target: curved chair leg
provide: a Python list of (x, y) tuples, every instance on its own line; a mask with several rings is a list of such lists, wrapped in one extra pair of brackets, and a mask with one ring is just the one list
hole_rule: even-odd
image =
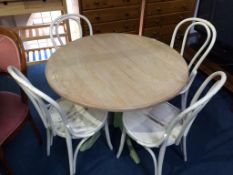
[(7, 160), (5, 158), (2, 147), (0, 147), (0, 160), (3, 166), (6, 171), (6, 175), (13, 175), (13, 174), (9, 166), (8, 165)]
[(86, 137), (88, 138), (84, 138), (80, 141), (75, 150), (73, 164), (73, 172), (75, 175), (76, 171), (76, 166), (77, 156), (79, 151), (81, 147), (90, 137)]
[(70, 175), (73, 175), (74, 174), (73, 169), (73, 153), (72, 142), (71, 137), (66, 135), (66, 142), (68, 154), (69, 165)]
[(119, 158), (121, 154), (122, 153), (126, 138), (126, 132), (124, 127), (123, 126), (122, 132), (120, 144), (117, 154), (117, 158)]
[(30, 111), (28, 114), (28, 117), (27, 117), (30, 124), (33, 129), (34, 132), (39, 143), (40, 144), (44, 143), (42, 142), (42, 138), (40, 132), (33, 119), (31, 116)]
[(49, 129), (46, 129), (47, 141), (47, 146), (46, 144), (47, 148), (47, 156), (50, 156), (50, 149), (51, 143), (50, 145), (51, 140), (50, 136), (51, 137)]
[(183, 136), (183, 140), (181, 141), (183, 141), (182, 145), (182, 149), (184, 158), (184, 161), (187, 162), (187, 147), (186, 140), (186, 136)]
[(166, 146), (167, 145), (163, 144), (160, 149), (159, 153), (158, 162), (158, 175), (162, 175), (162, 169), (164, 158), (164, 157), (166, 150)]
[(188, 93), (189, 92), (185, 92), (185, 93), (181, 95), (181, 109), (182, 111), (185, 110), (187, 103), (187, 99), (188, 95), (187, 97)]
[(50, 130), (50, 146), (52, 146), (53, 142), (53, 138), (54, 136), (52, 130)]
[(105, 134), (108, 146), (110, 150), (113, 150), (113, 146), (112, 145), (109, 131), (108, 120), (106, 120), (104, 128), (105, 132)]
[(47, 128), (46, 130), (47, 140), (47, 146), (46, 144), (47, 148), (47, 156), (50, 156), (50, 147), (51, 147), (53, 142), (53, 138), (52, 131), (51, 130)]
[(154, 175), (157, 175), (157, 170), (158, 172), (157, 165), (157, 160), (155, 155), (152, 149), (148, 148), (149, 147), (144, 147), (149, 153), (151, 156), (153, 160), (154, 166)]

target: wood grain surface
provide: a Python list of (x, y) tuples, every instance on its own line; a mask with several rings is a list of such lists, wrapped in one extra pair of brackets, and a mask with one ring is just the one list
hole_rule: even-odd
[(50, 86), (61, 96), (74, 102), (84, 106), (111, 111), (123, 111), (148, 107), (170, 99), (176, 95), (180, 91), (187, 81), (188, 77), (188, 70), (186, 62), (180, 54), (166, 45), (154, 39), (128, 34), (101, 34), (82, 38), (72, 42), (67, 45), (60, 48), (50, 58), (46, 66), (46, 77)]

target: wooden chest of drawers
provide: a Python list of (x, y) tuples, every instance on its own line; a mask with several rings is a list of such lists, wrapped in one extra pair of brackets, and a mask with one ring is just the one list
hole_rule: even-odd
[[(138, 33), (139, 27), (140, 16), (141, 4), (141, 0), (79, 0), (80, 9), (80, 13), (86, 16), (91, 22), (93, 26), (93, 29), (94, 33), (104, 33), (115, 32), (134, 33)], [(87, 26), (84, 25), (84, 35), (87, 31)]]
[[(144, 0), (79, 0), (80, 12), (89, 18), (93, 26), (94, 33), (122, 32), (127, 33), (133, 33), (138, 34), (139, 28), (142, 2)], [(183, 19), (189, 17), (193, 16), (194, 11), (195, 7), (195, 0), (145, 0), (145, 9), (144, 18), (141, 18), (144, 22), (142, 34), (146, 36), (152, 37), (167, 43), (169, 43), (174, 29), (176, 24)], [(84, 34), (87, 33), (87, 27), (88, 26), (84, 25)]]
[(137, 5), (141, 3), (141, 0), (81, 0), (80, 2), (82, 6), (82, 10), (88, 10), (108, 8), (120, 7), (124, 6), (123, 7), (131, 5)]
[(193, 16), (194, 11), (195, 7), (195, 0), (148, 0), (146, 1), (144, 21), (143, 35), (155, 38), (166, 43), (169, 43), (172, 36), (173, 31), (177, 23), (184, 19), (185, 18)]

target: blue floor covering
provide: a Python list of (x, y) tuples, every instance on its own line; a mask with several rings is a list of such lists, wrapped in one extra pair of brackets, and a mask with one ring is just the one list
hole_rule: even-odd
[[(187, 142), (188, 150), (188, 162), (184, 163), (179, 147), (175, 146), (170, 146), (167, 150), (163, 167), (163, 175), (233, 175), (233, 114), (230, 110), (233, 106), (233, 95), (223, 88), (209, 103), (199, 115), (195, 121), (190, 131)], [(39, 117), (31, 104), (30, 108), (32, 115), (41, 132), (44, 144), (38, 145), (31, 128), (28, 123), (20, 130), (16, 136), (5, 145), (5, 153), (11, 168), (12, 168), (14, 175), (69, 175), (67, 151), (65, 141), (57, 136), (54, 140), (54, 143), (51, 149), (51, 153), (50, 157), (46, 157), (46, 139), (45, 130)], [(101, 136), (92, 148), (85, 152), (80, 153), (77, 160), (77, 175), (153, 175), (152, 159), (145, 150), (134, 142), (133, 143), (141, 159), (141, 163), (137, 165), (130, 159), (127, 147), (125, 147), (122, 155), (118, 160), (116, 157), (116, 152), (119, 145), (120, 137), (120, 130), (110, 126), (111, 137), (113, 142), (114, 150), (110, 151), (107, 146), (104, 135)], [(39, 64), (37, 65), (32, 65), (28, 67), (28, 74), (29, 78), (34, 85), (57, 100), (58, 97), (51, 89), (48, 85), (44, 74), (45, 64)], [(0, 90), (8, 90), (15, 91), (16, 87), (15, 83), (7, 79), (0, 77)], [(204, 79), (206, 77), (200, 73), (192, 88), (191, 95)], [(176, 104), (180, 100), (177, 98), (171, 101)], [(158, 154), (158, 149), (153, 150)], [(3, 173), (0, 165), (0, 172)]]

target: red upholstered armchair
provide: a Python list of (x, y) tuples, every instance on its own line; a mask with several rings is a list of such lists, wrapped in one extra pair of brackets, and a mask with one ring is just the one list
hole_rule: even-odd
[[(28, 121), (32, 127), (39, 142), (42, 143), (41, 135), (32, 118), (29, 111), (27, 100), (27, 96), (22, 92), (18, 94), (11, 92), (4, 91), (0, 91), (0, 160), (4, 168), (8, 174), (13, 174), (9, 167), (3, 153), (3, 147), (8, 140), (16, 134), (26, 121)], [(22, 44), (21, 40), (15, 32), (8, 28), (2, 27), (0, 25), (0, 78), (4, 75), (10, 77), (7, 72), (7, 65), (13, 65), (23, 72), (26, 75), (26, 64), (25, 53)]]

